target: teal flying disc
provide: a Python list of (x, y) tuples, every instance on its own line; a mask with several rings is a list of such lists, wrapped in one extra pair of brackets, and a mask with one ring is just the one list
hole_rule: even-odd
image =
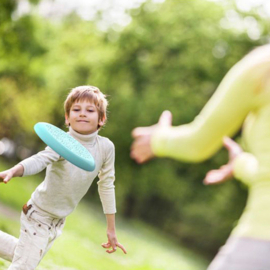
[(50, 147), (57, 153), (62, 157), (70, 162), (76, 166), (87, 171), (93, 171), (95, 168), (95, 161), (91, 154), (84, 146), (71, 136), (67, 133), (55, 126), (51, 124), (43, 122), (38, 122), (40, 123), (35, 124), (34, 129), (35, 131), (42, 141)]

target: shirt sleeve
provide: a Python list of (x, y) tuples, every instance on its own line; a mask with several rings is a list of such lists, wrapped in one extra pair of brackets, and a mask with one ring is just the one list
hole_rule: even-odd
[(24, 167), (24, 171), (23, 176), (33, 175), (38, 173), (45, 169), (48, 165), (60, 159), (60, 155), (58, 154), (49, 147), (46, 147), (45, 150), (41, 151), (34, 155), (26, 159), (19, 163), (20, 164)]
[(99, 194), (102, 204), (104, 213), (107, 214), (112, 214), (116, 213), (115, 191), (114, 180), (115, 182), (115, 148), (112, 142), (110, 141), (109, 140), (105, 150), (106, 154), (102, 167), (98, 175), (99, 179), (98, 183), (98, 190)]
[(222, 138), (225, 136), (231, 136), (238, 131), (247, 115), (254, 108), (256, 99), (262, 88), (262, 82), (270, 68), (270, 59), (265, 57), (257, 60), (254, 53), (249, 56), (247, 56), (233, 67), (227, 74), (222, 81), (216, 91), (196, 118), (189, 124), (174, 127), (158, 128), (155, 132), (151, 139), (151, 145), (154, 155), (161, 157), (168, 157), (188, 162), (200, 162), (209, 158), (222, 146)]
[(235, 178), (242, 181), (243, 182), (247, 185), (250, 186), (252, 183), (255, 178), (256, 180), (256, 176), (259, 170), (259, 163), (256, 157), (250, 153), (244, 152), (237, 156), (233, 162), (233, 173)]

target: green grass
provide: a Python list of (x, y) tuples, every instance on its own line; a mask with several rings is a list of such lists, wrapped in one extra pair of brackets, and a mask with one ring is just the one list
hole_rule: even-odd
[[(172, 270), (176, 269), (187, 270), (201, 270), (206, 268), (207, 262), (196, 254), (180, 246), (173, 240), (159, 231), (150, 226), (134, 220), (130, 221), (125, 220), (117, 216), (117, 236), (119, 241), (124, 245), (128, 252), (127, 256), (120, 250), (113, 254), (107, 254), (100, 244), (106, 241), (106, 220), (100, 209), (95, 209), (94, 207), (82, 202), (76, 210), (67, 219), (63, 234), (57, 241), (38, 267), (37, 270), (108, 270), (120, 269), (131, 270)], [(8, 185), (0, 184), (0, 202), (6, 204), (10, 205), (15, 209), (19, 210), (22, 204), (26, 202), (32, 192), (40, 179), (40, 177), (27, 177), (14, 179)], [(14, 220), (14, 216), (0, 216), (0, 229), (4, 230), (18, 237), (19, 227), (19, 220)], [(4, 270), (8, 267), (9, 263), (0, 259), (0, 270)], [(1, 172), (4, 168), (2, 163), (0, 167)]]

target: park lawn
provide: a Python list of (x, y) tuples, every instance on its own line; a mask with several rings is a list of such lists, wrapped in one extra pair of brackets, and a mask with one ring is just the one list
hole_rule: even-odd
[[(175, 270), (199, 270), (206, 269), (207, 262), (196, 254), (182, 247), (160, 231), (150, 226), (135, 220), (125, 220), (117, 216), (117, 235), (119, 242), (123, 244), (129, 253), (126, 255), (119, 249), (113, 254), (107, 254), (100, 244), (106, 241), (106, 220), (104, 215), (102, 214), (101, 207), (94, 207), (85, 202), (81, 202), (79, 206), (67, 219), (63, 234), (55, 243), (36, 270), (117, 270), (121, 269), (132, 270)], [(21, 207), (24, 202), (25, 203), (36, 186), (41, 179), (40, 176), (13, 179), (8, 185), (0, 184), (0, 203), (11, 206), (18, 212)], [(6, 216), (0, 215), (0, 229), (4, 230), (18, 237), (19, 229), (19, 213), (16, 215)], [(0, 259), (0, 270), (7, 269), (9, 263)], [(1, 171), (5, 168), (1, 163), (0, 169)]]

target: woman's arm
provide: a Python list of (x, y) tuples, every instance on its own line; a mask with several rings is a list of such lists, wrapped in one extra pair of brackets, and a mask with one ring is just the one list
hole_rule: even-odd
[[(200, 162), (212, 156), (222, 145), (222, 138), (225, 136), (232, 136), (241, 126), (248, 113), (253, 110), (258, 96), (263, 88), (262, 84), (270, 69), (270, 45), (262, 49), (264, 54), (258, 49), (247, 56), (235, 65), (228, 73), (222, 81), (218, 88), (201, 112), (192, 123), (176, 127), (172, 127), (168, 120), (169, 117), (162, 116), (159, 123), (155, 126), (144, 128), (138, 128), (133, 131), (133, 136), (135, 140), (132, 146), (131, 157), (139, 162), (143, 162), (155, 156), (162, 157), (169, 157), (183, 161), (192, 162)], [(265, 55), (266, 51), (268, 56)]]

